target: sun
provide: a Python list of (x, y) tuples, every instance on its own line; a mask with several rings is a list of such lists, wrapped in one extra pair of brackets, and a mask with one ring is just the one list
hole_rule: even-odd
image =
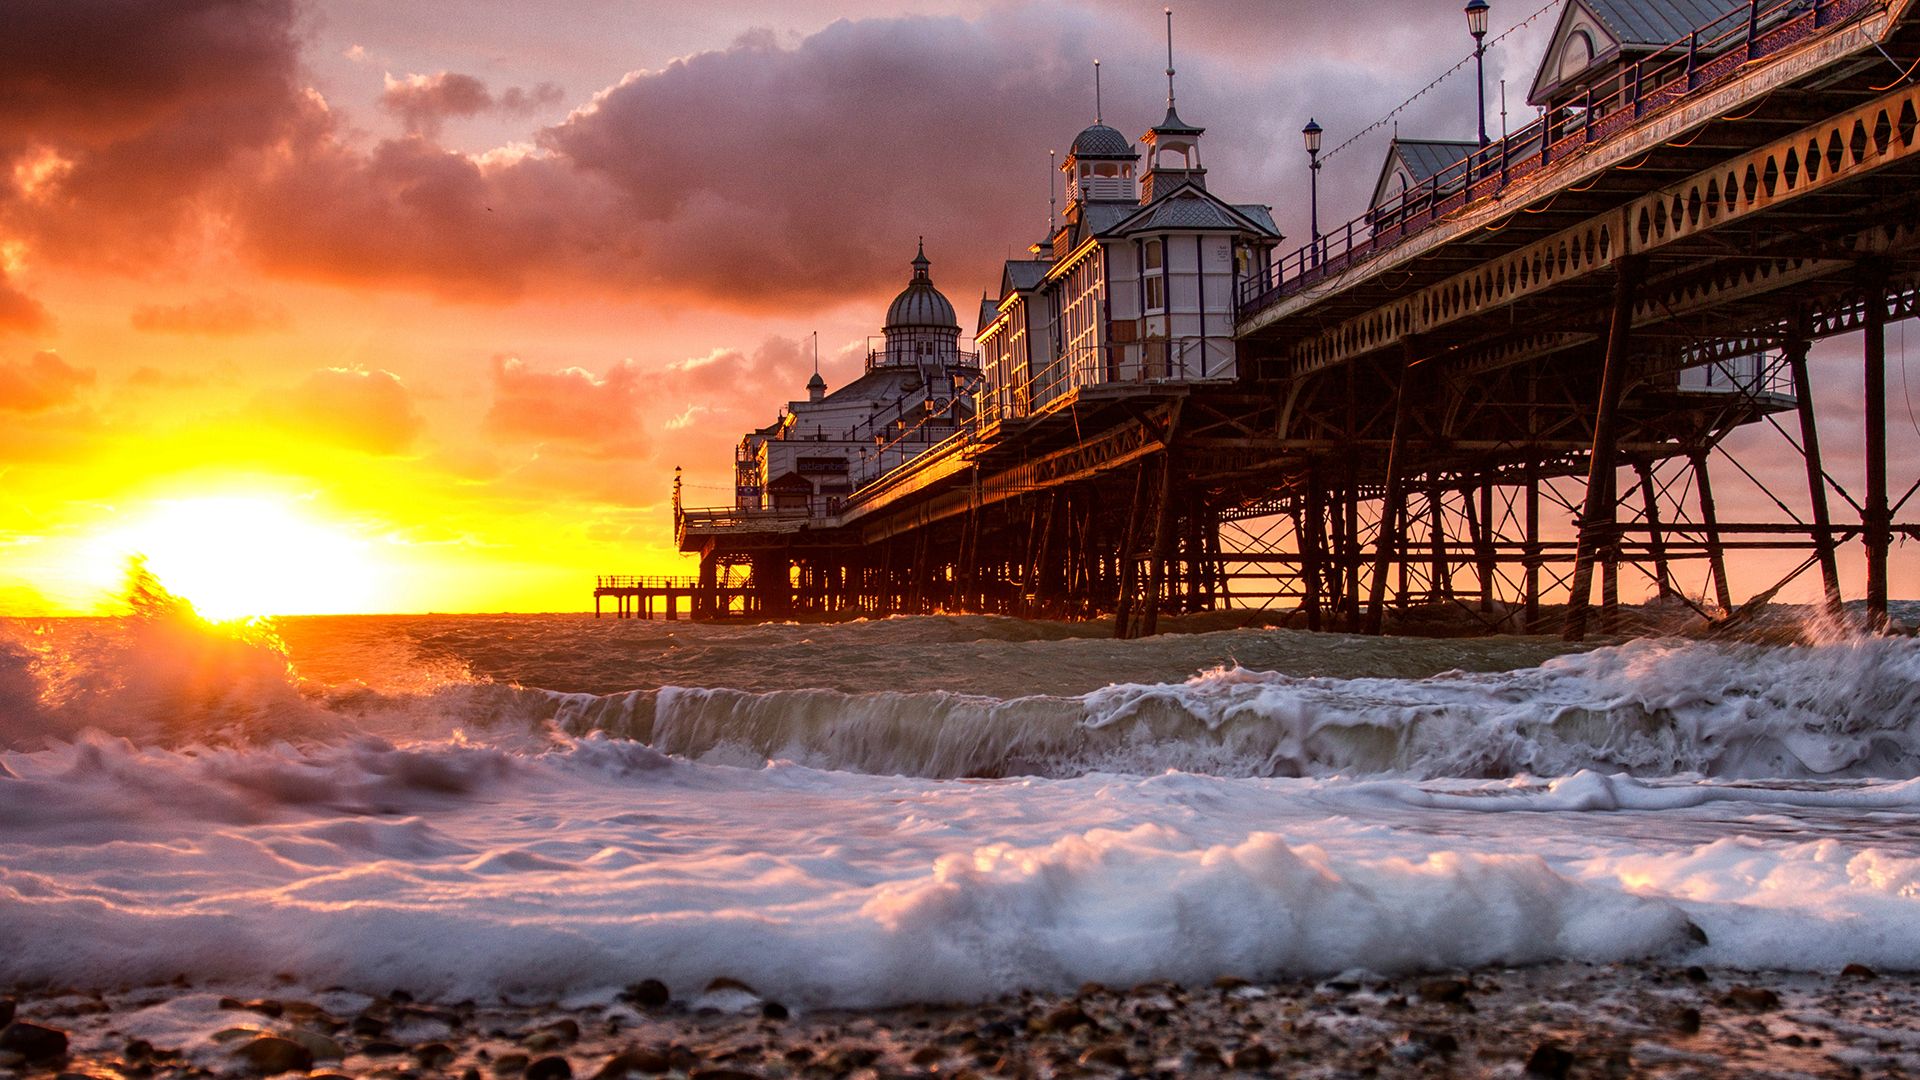
[(200, 615), (217, 621), (260, 615), (356, 613), (377, 610), (384, 576), (369, 542), (343, 527), (315, 520), (292, 500), (271, 496), (243, 495), (157, 500), (89, 545), (95, 577), (121, 573), (128, 559), (138, 555), (167, 590), (189, 601)]

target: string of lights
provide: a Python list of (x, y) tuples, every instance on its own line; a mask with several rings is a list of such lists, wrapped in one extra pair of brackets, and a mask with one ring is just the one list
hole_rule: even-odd
[[(1323, 160), (1330, 159), (1371, 133), (1385, 127), (1417, 101), (1435, 89), (1444, 81), (1463, 69), (1474, 60), (1474, 54), (1470, 53), (1375, 122), (1362, 129), (1324, 155)], [(1511, 35), (1537, 21), (1541, 16), (1562, 6), (1562, 0), (1549, 1), (1525, 19), (1513, 25), (1487, 43), (1488, 48), (1496, 45)]]

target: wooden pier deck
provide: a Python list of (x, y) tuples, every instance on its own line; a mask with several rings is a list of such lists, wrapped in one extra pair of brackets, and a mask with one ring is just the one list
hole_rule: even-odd
[(682, 599), (686, 599), (687, 616), (692, 617), (697, 580), (691, 577), (602, 575), (596, 578), (594, 615), (602, 618), (603, 598), (612, 598), (615, 602), (614, 617), (619, 618), (653, 619), (658, 600), (662, 619), (678, 620)]

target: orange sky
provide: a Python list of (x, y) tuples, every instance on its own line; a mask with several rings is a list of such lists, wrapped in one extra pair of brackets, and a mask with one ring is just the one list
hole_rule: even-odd
[[(1141, 131), (1164, 105), (1159, 5), (1119, 0), (807, 0), (704, 5), (588, 0), (561, 6), (474, 0), (453, 8), (364, 0), (13, 0), (0, 39), (0, 616), (99, 610), (136, 547), (207, 608), (268, 611), (582, 610), (596, 572), (691, 572), (670, 549), (671, 472), (687, 467), (690, 503), (729, 503), (730, 444), (802, 391), (815, 329), (829, 383), (850, 379), (920, 236), (969, 333), (974, 301), (1046, 222), (1047, 154), (1091, 120), (1090, 59), (1103, 58), (1107, 122)], [(1181, 113), (1209, 129), (1204, 152), (1214, 186), (1237, 199), (1271, 203), (1289, 236), (1306, 231), (1298, 129), (1310, 112), (1334, 134), (1359, 129), (1469, 49), (1456, 4), (1408, 0), (1350, 7), (1200, 0), (1179, 5)], [(1327, 218), (1357, 214), (1384, 150), (1385, 131), (1328, 162), (1321, 193)], [(1454, 79), (1403, 117), (1411, 131), (1456, 137), (1471, 130), (1471, 86)], [(1526, 34), (1489, 55), (1491, 76), (1525, 83), (1533, 61)], [(1493, 18), (1502, 28), (1540, 5), (1510, 3)]]

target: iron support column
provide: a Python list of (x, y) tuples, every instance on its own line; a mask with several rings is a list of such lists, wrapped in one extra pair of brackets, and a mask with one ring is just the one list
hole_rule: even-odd
[(1709, 449), (1694, 450), (1690, 455), (1698, 496), (1705, 542), (1718, 605), (1723, 613), (1731, 613), (1732, 607), (1722, 537), (1718, 524), (1716, 506), (1711, 486), (1708, 464)]
[(1572, 585), (1563, 636), (1570, 641), (1584, 640), (1587, 628), (1594, 561), (1603, 548), (1610, 551), (1617, 542), (1614, 529), (1613, 478), (1618, 432), (1618, 410), (1624, 389), (1633, 302), (1643, 256), (1628, 256), (1619, 263), (1605, 352), (1586, 495), (1581, 520)]
[(1807, 360), (1810, 343), (1797, 319), (1793, 338), (1788, 342), (1787, 353), (1795, 394), (1815, 529), (1813, 538), (1821, 569), (1825, 607), (1830, 616), (1839, 617), (1842, 602), (1828, 502)]
[(1875, 274), (1869, 278), (1865, 315), (1865, 389), (1866, 497), (1864, 518), (1866, 550), (1866, 596), (1869, 625), (1875, 632), (1883, 630), (1888, 626), (1888, 561), (1890, 512), (1888, 498), (1885, 381), (1885, 338), (1886, 304), (1884, 275)]
[(1383, 608), (1388, 569), (1397, 541), (1396, 530), (1405, 493), (1402, 472), (1406, 464), (1405, 444), (1409, 428), (1415, 363), (1414, 341), (1410, 338), (1403, 347), (1402, 373), (1396, 388), (1393, 428), (1386, 467), (1385, 488), (1376, 543), (1364, 630), (1366, 634), (1378, 636), (1383, 630)]

